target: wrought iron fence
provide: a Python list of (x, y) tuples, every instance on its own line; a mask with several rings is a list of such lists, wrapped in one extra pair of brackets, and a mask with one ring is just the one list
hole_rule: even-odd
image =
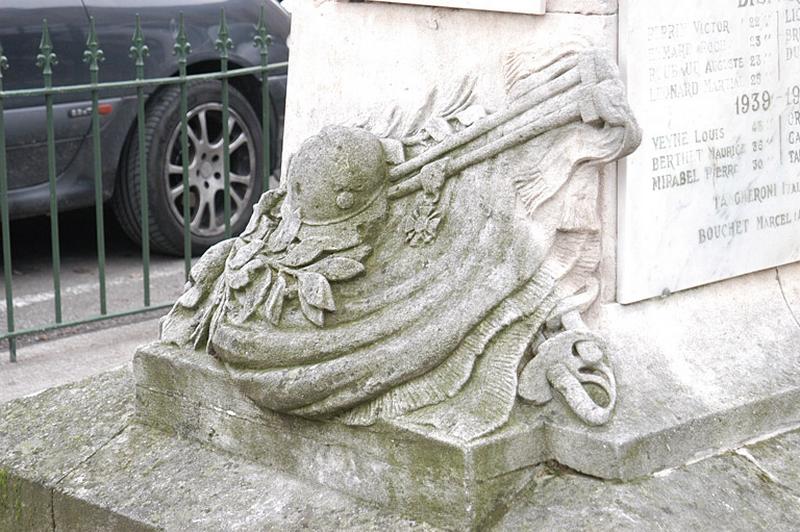
[[(189, 75), (186, 70), (191, 49), (181, 12), (173, 51), (178, 63), (178, 76), (165, 78), (145, 78), (145, 63), (149, 53), (138, 14), (129, 52), (134, 78), (128, 81), (100, 82), (100, 74), (104, 53), (98, 41), (94, 18), (90, 16), (86, 47), (83, 59), (88, 65), (91, 80), (88, 84), (61, 86), (54, 85), (53, 67), (58, 60), (48, 29), (47, 20), (43, 20), (41, 42), (36, 62), (42, 73), (43, 87), (34, 89), (3, 90), (4, 71), (10, 72), (14, 65), (10, 65), (0, 42), (0, 214), (7, 327), (0, 340), (8, 342), (10, 362), (16, 362), (18, 337), (161, 309), (169, 307), (172, 303), (152, 304), (150, 289), (150, 223), (145, 127), (147, 112), (146, 101), (149, 96), (144, 89), (177, 84), (180, 88), (180, 143), (183, 191), (189, 191), (189, 147), (187, 85), (192, 82), (203, 80), (221, 80), (223, 159), (223, 199), (225, 237), (231, 237), (231, 208), (229, 99), (230, 79), (238, 76), (255, 75), (261, 79), (261, 115), (263, 164), (261, 177), (263, 191), (268, 188), (270, 169), (270, 98), (268, 84), (269, 72), (286, 67), (286, 63), (268, 63), (269, 38), (263, 5), (259, 19), (254, 28), (252, 44), (259, 50), (260, 66), (229, 69), (229, 53), (234, 45), (229, 33), (224, 10), (221, 11), (218, 33), (215, 46), (219, 54), (219, 67), (218, 71)], [(9, 204), (8, 164), (4, 116), (4, 102), (12, 98), (26, 98), (43, 97), (46, 110), (47, 168), (54, 304), (53, 323), (19, 330), (15, 327)], [(98, 279), (99, 314), (74, 321), (64, 321), (62, 311), (61, 264), (54, 119), (54, 96), (77, 93), (91, 93), (91, 124)], [(138, 141), (139, 190), (141, 201), (141, 246), (143, 289), (143, 306), (119, 312), (108, 312), (103, 197), (103, 176), (99, 103), (101, 92), (135, 88), (137, 104), (136, 128)], [(183, 193), (183, 255), (185, 277), (189, 275), (192, 255), (189, 194)]]

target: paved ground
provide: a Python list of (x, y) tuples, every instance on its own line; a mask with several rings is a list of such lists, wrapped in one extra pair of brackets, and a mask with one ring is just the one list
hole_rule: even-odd
[(0, 403), (39, 392), (48, 388), (69, 383), (109, 370), (129, 365), (137, 346), (156, 340), (158, 333), (158, 320), (151, 318), (145, 321), (94, 331), (48, 341), (38, 342), (20, 349), (17, 362), (12, 364), (8, 360), (7, 356), (0, 357)]
[[(50, 387), (68, 383), (130, 363), (136, 346), (156, 339), (158, 329), (157, 319), (166, 312), (162, 310), (120, 319), (91, 323), (64, 330), (42, 333), (20, 338), (16, 364), (9, 363), (7, 344), (0, 345), (0, 402), (35, 393)], [(42, 326), (54, 323), (54, 304), (49, 217), (37, 217), (12, 222), (11, 227), (14, 302), (16, 330)], [(94, 209), (79, 210), (60, 215), (62, 308), (64, 321), (83, 319), (99, 315), (99, 291)], [(111, 212), (106, 211), (107, 288), (108, 312), (118, 312), (143, 307), (142, 262), (140, 248), (128, 239), (116, 223)], [(154, 305), (173, 301), (179, 295), (184, 283), (184, 264), (181, 258), (153, 255), (151, 267), (151, 300)], [(4, 286), (0, 279), (0, 330), (6, 331), (6, 307)]]

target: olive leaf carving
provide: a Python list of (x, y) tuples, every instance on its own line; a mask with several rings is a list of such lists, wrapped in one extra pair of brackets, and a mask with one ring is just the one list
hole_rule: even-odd
[(225, 260), (229, 255), (234, 243), (233, 241), (223, 241), (213, 246), (192, 266), (189, 276), (189, 280), (184, 292), (177, 301), (177, 305), (190, 310), (197, 309), (206, 296), (213, 292), (213, 287), (224, 270)]
[(266, 267), (267, 264), (265, 259), (261, 256), (257, 256), (237, 270), (229, 269), (226, 272), (226, 281), (229, 287), (235, 290), (242, 289), (250, 283), (255, 273), (259, 270)]
[(226, 287), (218, 296), (215, 301), (213, 314), (212, 314), (208, 328), (208, 338), (212, 338), (225, 316), (230, 298), (230, 289)]
[(254, 240), (237, 249), (230, 259), (228, 261), (227, 268), (240, 269), (254, 257), (264, 247), (264, 243), (259, 240)]
[(256, 276), (257, 281), (253, 289), (243, 291), (238, 298), (238, 302), (240, 306), (236, 315), (236, 321), (241, 324), (250, 318), (266, 300), (268, 296), (272, 282), (272, 271), (267, 267), (259, 276)]
[(265, 314), (267, 318), (272, 324), (276, 325), (279, 323), (283, 308), (283, 306), (287, 284), (286, 278), (282, 273), (277, 275), (277, 276), (268, 295), (265, 307)]
[(371, 245), (363, 244), (346, 250), (338, 253), (334, 256), (340, 257), (344, 257), (352, 259), (361, 262), (368, 256), (371, 254), (373, 249)]
[(278, 261), (285, 266), (294, 267), (304, 266), (311, 263), (323, 254), (323, 247), (316, 241), (312, 239), (306, 239), (290, 247), (286, 255)]
[(336, 308), (331, 288), (328, 280), (321, 274), (311, 271), (298, 271), (296, 275), (298, 283), (298, 296), (312, 306), (324, 310), (335, 311)]
[(247, 226), (240, 236), (243, 237), (248, 237), (255, 234), (256, 230), (270, 224), (273, 218), (271, 211), (278, 206), (286, 194), (285, 189), (278, 188), (271, 189), (263, 193), (259, 200), (254, 206), (252, 215)]
[(215, 318), (220, 308), (224, 302), (224, 296), (227, 289), (221, 277), (214, 284), (212, 292), (211, 301), (207, 301), (204, 305), (200, 307), (202, 311), (195, 327), (189, 338), (195, 349), (199, 349), (208, 341)]
[(351, 279), (361, 274), (365, 271), (364, 265), (357, 260), (351, 258), (339, 256), (330, 256), (307, 267), (305, 271), (315, 272), (321, 275), (329, 281), (342, 281)]
[[(361, 261), (372, 251), (372, 247), (348, 240), (355, 246), (332, 254), (324, 248), (334, 242), (311, 238), (290, 244), (284, 253), (270, 253), (263, 249), (263, 243), (249, 243), (233, 250), (222, 280), (227, 293), (226, 302), (232, 320), (241, 324), (252, 316), (263, 306), (262, 314), (276, 326), (280, 321), (286, 299), (293, 293), (297, 294), (302, 314), (311, 322), (320, 327), (324, 326), (324, 313), (337, 310), (330, 282), (350, 280), (364, 273), (366, 268)], [(186, 293), (186, 304), (193, 303), (194, 294)]]
[(298, 271), (296, 275), (298, 283), (298, 296), (302, 312), (311, 322), (320, 327), (324, 325), (324, 310), (333, 311), (336, 309), (331, 288), (327, 279), (322, 275), (318, 273), (310, 271)]
[(209, 305), (204, 308), (197, 325), (190, 336), (190, 340), (195, 349), (200, 349), (208, 339), (208, 333), (212, 317), (217, 308), (213, 305)]
[(299, 231), (301, 224), (300, 208), (293, 210), (286, 209), (286, 213), (277, 227), (271, 234), (268, 240), (268, 247), (271, 252), (276, 253), (283, 251), (289, 246), (296, 237)]
[(204, 293), (197, 285), (192, 285), (183, 293), (177, 301), (177, 304), (187, 309), (195, 309), (204, 295)]
[(297, 297), (302, 315), (310, 322), (319, 327), (324, 326), (326, 312), (334, 312), (336, 308), (331, 282), (350, 280), (365, 273), (363, 261), (372, 251), (372, 247), (363, 243), (363, 237), (357, 228), (345, 228), (332, 232), (300, 236), (302, 222), (300, 209), (294, 209), (286, 202), (284, 193), (263, 195), (245, 233), (234, 240), (226, 241), (209, 251), (210, 258), (202, 257), (193, 271), (202, 282), (195, 277), (177, 303), (184, 308), (200, 313), (191, 339), (197, 348), (213, 336), (214, 331), (226, 319), (240, 325), (258, 315), (275, 325), (280, 323), (286, 301)]
[(301, 309), (306, 318), (314, 324), (319, 327), (324, 327), (324, 311), (321, 309), (313, 306), (309, 304), (307, 300), (302, 296), (299, 297)]
[(314, 237), (313, 240), (325, 251), (337, 252), (358, 246), (362, 242), (362, 238), (356, 229), (344, 229), (333, 234), (322, 235)]

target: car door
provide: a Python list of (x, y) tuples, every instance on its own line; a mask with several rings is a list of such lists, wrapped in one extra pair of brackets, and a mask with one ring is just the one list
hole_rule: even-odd
[[(0, 42), (8, 59), (9, 68), (4, 74), (4, 89), (9, 91), (43, 87), (42, 71), (36, 64), (42, 32), (42, 21), (46, 18), (58, 63), (53, 68), (53, 85), (72, 85), (88, 82), (88, 66), (82, 61), (89, 21), (80, 0), (1, 0), (0, 5)], [(47, 182), (46, 116), (43, 96), (33, 97), (11, 97), (4, 100), (9, 179), (9, 188), (13, 190), (37, 185)], [(86, 95), (61, 95), (54, 97), (54, 122), (56, 145), (56, 168), (59, 175), (67, 168), (74, 158), (89, 127), (89, 118), (71, 116), (69, 111), (75, 107), (74, 101), (84, 99)]]

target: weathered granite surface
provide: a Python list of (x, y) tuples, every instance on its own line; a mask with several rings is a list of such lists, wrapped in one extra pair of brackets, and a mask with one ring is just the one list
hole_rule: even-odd
[[(295, 480), (279, 472), (193, 442), (130, 423), (133, 408), (131, 376), (128, 371), (118, 371), (0, 406), (0, 530), (277, 530), (331, 529), (344, 530), (436, 530), (430, 526), (387, 514), (328, 489)], [(552, 463), (539, 467), (530, 485), (502, 512), (492, 516), (490, 530), (715, 530), (747, 531), (755, 529), (795, 530), (800, 515), (800, 433), (792, 432), (693, 464), (666, 471), (633, 482), (623, 483), (584, 476)], [(86, 435), (91, 433), (94, 445), (86, 446)], [(44, 415), (52, 421), (42, 424)]]

